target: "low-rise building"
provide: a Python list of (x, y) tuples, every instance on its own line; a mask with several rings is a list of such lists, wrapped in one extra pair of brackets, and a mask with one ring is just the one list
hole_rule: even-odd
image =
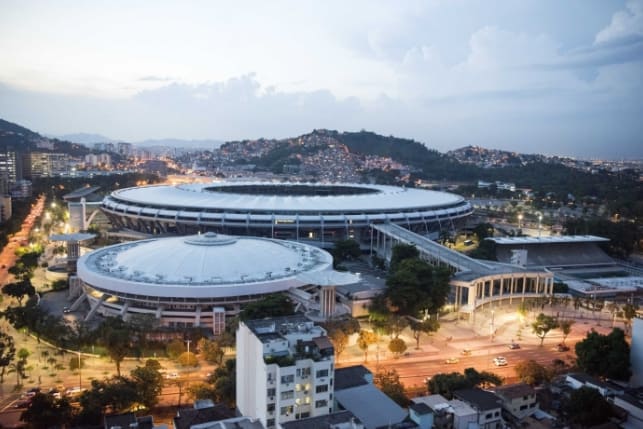
[(428, 406), (433, 412), (433, 429), (469, 429), (471, 425), (477, 424), (478, 418), (477, 412), (470, 406), (466, 403), (457, 399), (447, 400), (444, 396), (437, 394), (422, 397), (414, 398), (413, 401), (416, 405), (422, 403)]
[(496, 387), (494, 390), (496, 395), (502, 399), (502, 407), (506, 415), (512, 420), (519, 421), (532, 414), (539, 409), (535, 391), (532, 387), (524, 383), (514, 384)]
[(607, 398), (616, 396), (624, 393), (624, 389), (616, 384), (608, 382), (605, 382), (584, 373), (571, 373), (566, 375), (565, 380), (566, 384), (575, 390), (583, 386), (593, 388), (599, 391), (602, 396)]
[(492, 392), (487, 391), (477, 388), (455, 390), (454, 397), (466, 403), (474, 409), (477, 413), (477, 423), (481, 429), (499, 429), (504, 427), (504, 425), (501, 413), (502, 409), (502, 400)]

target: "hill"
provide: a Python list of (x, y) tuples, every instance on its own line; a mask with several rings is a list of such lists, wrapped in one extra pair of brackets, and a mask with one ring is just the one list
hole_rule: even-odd
[(48, 138), (26, 128), (8, 121), (0, 119), (0, 150), (5, 151), (27, 152), (32, 151), (67, 153), (73, 156), (80, 156), (90, 152), (88, 148), (82, 145), (63, 140)]

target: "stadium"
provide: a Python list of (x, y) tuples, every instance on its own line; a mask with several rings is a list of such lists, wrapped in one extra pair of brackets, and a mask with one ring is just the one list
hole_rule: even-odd
[(178, 237), (157, 238), (108, 246), (83, 255), (77, 262), (77, 274), (80, 281), (79, 296), (70, 308), (75, 311), (86, 299), (91, 307), (86, 320), (97, 314), (129, 318), (135, 315), (153, 317), (163, 326), (180, 328), (196, 326), (212, 328), (214, 334), (221, 333), (225, 325), (225, 315), (236, 315), (243, 304), (257, 300), (268, 294), (292, 290), (310, 284), (310, 278), (333, 276), (332, 257), (328, 252), (307, 244), (262, 238), (227, 236), (210, 232), (203, 234)]
[(114, 226), (150, 234), (163, 234), (174, 233), (182, 235), (208, 231), (234, 235), (246, 235), (303, 241), (323, 247), (337, 240), (353, 238), (365, 244), (370, 241), (370, 224), (393, 223), (423, 235), (436, 235), (441, 230), (455, 230), (472, 211), (471, 204), (456, 194), (419, 189), (377, 185), (345, 184), (214, 182), (207, 184), (161, 185), (130, 188), (114, 191), (103, 200), (101, 208)]

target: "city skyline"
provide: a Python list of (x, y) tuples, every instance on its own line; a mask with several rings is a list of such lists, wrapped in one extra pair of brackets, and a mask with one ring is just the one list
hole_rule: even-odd
[(239, 139), (292, 137), (320, 128), (354, 131), (362, 129), (414, 139), (442, 152), (468, 145), (535, 153), (618, 158), (641, 157), (642, 105), (643, 1), (611, 2), (472, 2), (351, 3), (350, 7), (336, 3), (295, 2), (228, 4), (159, 2), (152, 8), (144, 2), (99, 4), (70, 1), (56, 4), (2, 1), (0, 23), (0, 47), (7, 55), (0, 73), (0, 109), (4, 118), (45, 134), (95, 133), (126, 141), (162, 138), (234, 140)]

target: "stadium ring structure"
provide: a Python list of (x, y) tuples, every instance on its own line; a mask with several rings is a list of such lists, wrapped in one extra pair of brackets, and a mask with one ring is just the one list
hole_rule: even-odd
[(80, 286), (71, 309), (76, 310), (84, 300), (88, 301), (90, 309), (85, 320), (97, 313), (127, 319), (134, 315), (153, 315), (161, 326), (178, 328), (193, 327), (211, 327), (215, 335), (224, 331), (226, 315), (236, 315), (244, 304), (260, 299), (268, 294), (296, 289), (310, 284), (309, 277), (333, 275), (332, 257), (328, 252), (308, 244), (265, 238), (228, 236), (209, 232), (204, 234), (174, 237), (156, 238), (108, 246), (83, 255), (77, 262), (77, 270)]
[(224, 234), (257, 236), (309, 242), (322, 247), (338, 240), (353, 238), (365, 244), (370, 240), (370, 224), (393, 223), (420, 234), (431, 235), (443, 230), (456, 230), (460, 222), (473, 212), (472, 206), (463, 197), (449, 193), (421, 189), (378, 185), (345, 184), (213, 182), (208, 184), (158, 185), (122, 189), (113, 192), (103, 200), (101, 208), (115, 227), (129, 229), (150, 234), (176, 233), (181, 235), (211, 231)]

